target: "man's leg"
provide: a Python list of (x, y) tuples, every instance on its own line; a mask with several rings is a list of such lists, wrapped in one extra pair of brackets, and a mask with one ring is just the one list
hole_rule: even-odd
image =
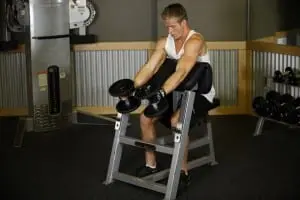
[[(189, 140), (189, 136), (187, 136), (187, 140), (185, 146), (184, 159), (183, 157), (182, 169), (180, 170), (184, 171), (187, 176), (188, 174), (188, 150)], [(180, 115), (180, 111), (178, 109), (173, 115), (171, 119), (171, 123), (172, 127), (176, 127), (177, 124), (179, 120)]]
[[(147, 117), (143, 114), (141, 114), (140, 119), (140, 126), (142, 134), (142, 139), (143, 141), (152, 143), (156, 138), (155, 122), (157, 121), (157, 118), (149, 118)], [(146, 149), (145, 154), (146, 166), (153, 168), (156, 168), (156, 161), (155, 152), (147, 150)]]
[[(146, 117), (143, 113), (140, 116), (140, 124), (142, 139), (143, 141), (153, 143), (156, 139), (156, 135), (155, 124), (158, 120), (167, 122), (168, 121), (170, 127), (170, 119), (172, 115), (173, 111), (172, 109), (173, 107), (173, 97), (172, 93), (166, 96), (169, 105), (169, 109), (161, 116), (157, 118), (150, 118)], [(137, 174), (138, 177), (149, 175), (149, 174), (157, 172), (159, 170), (157, 166), (156, 158), (155, 153), (154, 151), (146, 150), (145, 153), (145, 165), (138, 169)]]

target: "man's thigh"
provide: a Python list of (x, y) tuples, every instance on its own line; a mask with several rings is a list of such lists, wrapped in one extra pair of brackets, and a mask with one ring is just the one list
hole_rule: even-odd
[[(190, 128), (194, 127), (197, 124), (199, 120), (205, 116), (206, 116), (208, 111), (211, 106), (211, 102), (210, 102), (202, 95), (197, 93), (195, 96), (194, 104), (193, 106), (193, 110), (191, 114)], [(178, 99), (177, 106), (177, 108), (174, 112), (173, 107), (173, 94), (169, 94), (167, 97), (169, 105), (169, 108), (159, 120), (159, 122), (165, 126), (165, 127), (170, 128), (172, 127), (172, 122), (173, 120), (173, 125), (179, 121), (180, 113), (180, 109), (182, 106), (182, 97)]]
[[(198, 93), (196, 93), (194, 101), (193, 108), (191, 115), (190, 124), (189, 128), (191, 129), (192, 128), (199, 123), (200, 119), (206, 116), (211, 106), (211, 102), (210, 102), (202, 95)], [(180, 108), (182, 107), (182, 99), (180, 99), (178, 103), (178, 109), (180, 112)], [(179, 121), (180, 113), (179, 111), (174, 117), (176, 116), (176, 118), (178, 117), (177, 121)]]
[(166, 127), (169, 128), (171, 128), (171, 119), (174, 113), (173, 106), (173, 93), (171, 93), (167, 95), (167, 98), (166, 96), (169, 106), (168, 110), (162, 115), (158, 121)]

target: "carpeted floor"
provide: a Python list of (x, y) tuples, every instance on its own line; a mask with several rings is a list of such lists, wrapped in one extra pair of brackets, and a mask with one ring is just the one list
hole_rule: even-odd
[[(75, 125), (65, 130), (47, 133), (26, 133), (22, 148), (13, 148), (13, 134), (16, 128), (16, 120), (12, 118), (5, 118), (0, 120), (0, 139), (1, 147), (0, 184), (0, 200), (133, 200), (146, 200), (163, 199), (163, 194), (158, 193), (123, 183), (118, 181), (108, 186), (103, 185), (106, 175), (114, 133), (114, 125)], [(258, 137), (252, 137), (257, 119), (249, 116), (214, 116), (212, 120), (216, 157), (219, 165), (213, 167), (209, 166), (204, 166), (191, 171), (192, 183), (188, 190), (177, 199), (207, 200), (214, 199), (220, 200), (245, 199), (273, 200), (278, 199), (300, 199), (300, 193), (300, 138), (299, 129), (290, 129), (285, 126), (269, 122), (265, 126), (263, 135)], [(144, 163), (142, 150), (132, 147), (125, 147), (120, 169), (125, 172), (131, 172)], [(128, 134), (139, 135), (138, 117), (132, 116), (131, 120), (132, 124), (129, 129)], [(170, 156), (158, 154), (158, 160), (163, 165), (168, 167)], [(199, 155), (200, 150), (191, 152), (191, 157)], [(89, 118), (82, 117), (81, 120), (88, 122), (94, 121)], [(168, 131), (160, 126), (158, 131), (166, 133)], [(197, 127), (193, 132), (197, 133)]]

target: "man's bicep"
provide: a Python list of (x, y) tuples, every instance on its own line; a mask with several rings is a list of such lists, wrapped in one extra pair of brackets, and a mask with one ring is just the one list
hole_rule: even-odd
[(186, 43), (186, 44), (184, 48), (184, 53), (180, 59), (179, 60), (177, 68), (177, 71), (181, 71), (187, 73), (189, 72), (197, 61), (197, 58), (199, 55), (201, 47), (201, 41), (197, 40), (193, 40)]
[(183, 57), (185, 57), (189, 59), (197, 59), (197, 58), (201, 52), (202, 47), (203, 45), (203, 41), (198, 39), (194, 39), (192, 40), (191, 40), (185, 45)]
[(156, 47), (154, 51), (150, 57), (147, 63), (148, 67), (154, 70), (161, 65), (164, 61), (166, 57), (166, 53), (164, 49), (165, 40), (163, 39), (162, 39), (157, 42)]
[(156, 49), (153, 53), (149, 59), (147, 63), (148, 67), (154, 70), (157, 66), (160, 66), (165, 59), (166, 57), (165, 51), (162, 49)]
[(176, 72), (172, 74), (172, 75), (165, 83), (163, 87), (163, 88), (167, 94), (177, 88), (180, 84), (186, 77), (195, 64), (201, 48), (201, 44), (199, 40), (195, 40), (193, 39), (188, 41), (185, 45), (184, 49), (184, 53), (180, 59), (178, 61), (176, 68)]

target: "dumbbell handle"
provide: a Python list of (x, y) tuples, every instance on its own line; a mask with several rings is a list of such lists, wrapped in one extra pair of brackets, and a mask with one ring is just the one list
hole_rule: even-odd
[(289, 75), (293, 73), (291, 72), (280, 72), (282, 76), (288, 76)]
[(123, 96), (125, 97), (119, 97), (119, 100), (127, 100), (129, 98), (127, 97)]
[(286, 105), (284, 104), (288, 104), (288, 102), (283, 102), (279, 104), (281, 106), (279, 107)]
[(153, 103), (151, 104), (156, 111), (158, 108), (158, 102)]
[(292, 69), (288, 67), (284, 70), (286, 71), (281, 72), (283, 71), (277, 70), (276, 69), (275, 74), (279, 74), (277, 75), (281, 74), (283, 76), (290, 75), (288, 74), (294, 73)]
[(294, 74), (294, 71), (289, 67), (285, 68), (285, 71), (281, 73), (285, 76), (290, 74)]

